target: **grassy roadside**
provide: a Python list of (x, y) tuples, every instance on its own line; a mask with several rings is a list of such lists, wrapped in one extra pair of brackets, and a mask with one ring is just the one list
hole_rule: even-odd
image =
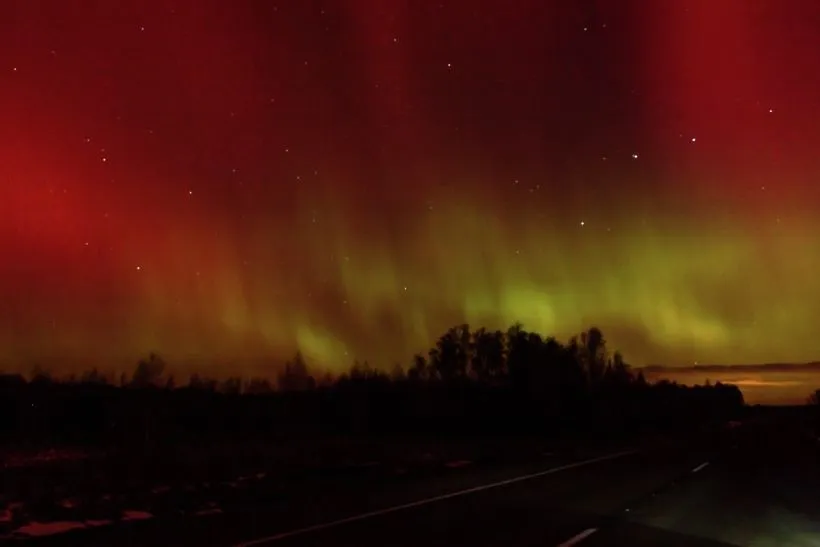
[(441, 438), (397, 436), (393, 437), (342, 437), (298, 440), (285, 443), (263, 442), (215, 443), (208, 446), (176, 445), (147, 447), (142, 450), (118, 450), (86, 452), (76, 449), (51, 450), (37, 454), (6, 453), (1, 473), (4, 487), (0, 496), (0, 535), (7, 534), (33, 522), (116, 522), (137, 511), (144, 515), (204, 514), (229, 504), (240, 505), (251, 499), (271, 503), (340, 485), (380, 481), (383, 477), (407, 474), (407, 480), (474, 464), (500, 466), (535, 460), (545, 454), (560, 453), (570, 458), (583, 457), (621, 446), (610, 442), (558, 440), (535, 437), (501, 437)]

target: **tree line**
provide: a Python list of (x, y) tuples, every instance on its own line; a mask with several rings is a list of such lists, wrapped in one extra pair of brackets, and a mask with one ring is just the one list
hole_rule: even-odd
[(132, 374), (113, 381), (94, 368), (77, 377), (56, 379), (38, 368), (29, 379), (16, 375), (0, 376), (0, 437), (11, 443), (59, 442), (88, 444), (176, 442), (181, 439), (277, 439), (333, 434), (416, 434), (435, 435), (527, 433), (562, 436), (583, 435), (607, 436), (696, 427), (711, 421), (731, 419), (744, 407), (743, 395), (736, 386), (720, 384), (689, 387), (666, 381), (649, 383), (640, 371), (634, 372), (618, 351), (610, 352), (602, 331), (593, 327), (564, 343), (525, 329), (518, 323), (506, 330), (471, 329), (467, 324), (449, 328), (426, 354), (416, 354), (408, 366), (385, 371), (358, 362), (340, 376), (314, 375), (300, 353), (284, 365), (276, 379), (231, 377), (220, 381), (195, 374), (180, 386), (161, 357), (154, 353), (138, 362)]

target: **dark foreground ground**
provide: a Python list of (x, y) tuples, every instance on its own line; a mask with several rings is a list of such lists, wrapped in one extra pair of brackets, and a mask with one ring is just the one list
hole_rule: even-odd
[[(820, 546), (820, 455), (815, 435), (795, 417), (771, 413), (749, 418), (741, 426), (691, 435), (644, 441), (625, 446), (575, 448), (563, 446), (510, 458), (440, 462), (426, 467), (401, 468), (374, 461), (357, 469), (325, 474), (287, 484), (262, 478), (246, 479), (244, 486), (214, 494), (208, 502), (210, 509), (176, 515), (171, 512), (132, 522), (103, 523), (87, 522), (85, 529), (40, 539), (6, 539), (32, 545), (158, 545), (405, 546), (433, 545), (644, 546)], [(177, 494), (184, 505), (185, 492)]]

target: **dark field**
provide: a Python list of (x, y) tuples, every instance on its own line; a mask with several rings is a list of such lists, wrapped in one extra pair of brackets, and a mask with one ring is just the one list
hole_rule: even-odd
[[(269, 543), (292, 545), (465, 545), (497, 545), (492, 539), (501, 535), (512, 545), (556, 545), (587, 529), (596, 529), (584, 545), (679, 545), (683, 546), (810, 545), (799, 538), (814, 537), (820, 511), (811, 493), (820, 480), (815, 468), (819, 454), (814, 409), (748, 408), (740, 420), (671, 434), (616, 441), (548, 441), (543, 438), (494, 438), (439, 441), (410, 438), (303, 441), (300, 449), (326, 457), (325, 463), (303, 464), (286, 458), (272, 446), (238, 446), (190, 459), (208, 463), (175, 477), (169, 471), (144, 464), (128, 475), (104, 459), (46, 463), (45, 467), (7, 468), (6, 473), (18, 485), (48, 485), (39, 498), (17, 502), (11, 540), (83, 525), (82, 529), (26, 542), (35, 545), (239, 545), (250, 539), (288, 535)], [(799, 528), (800, 537), (778, 528), (777, 515)], [(313, 532), (313, 526), (352, 517), (356, 520)], [(449, 494), (477, 490), (448, 500)], [(491, 486), (512, 479), (510, 486)], [(755, 533), (765, 542), (755, 544)]]
[(220, 382), (193, 376), (185, 387), (177, 387), (158, 355), (139, 362), (131, 377), (113, 385), (93, 370), (79, 378), (59, 381), (39, 372), (29, 381), (17, 376), (0, 377), (0, 435), (4, 460), (0, 529), (8, 537), (80, 527), (106, 531), (104, 544), (122, 544), (107, 535), (152, 522), (180, 530), (179, 522), (229, 515), (240, 520), (259, 514), (283, 527), (307, 523), (333, 515), (438, 494), (510, 474), (580, 462), (615, 452), (685, 443), (689, 438), (705, 444), (722, 435), (727, 423), (750, 412), (738, 387), (722, 384), (688, 387), (668, 382), (649, 383), (625, 363), (619, 353), (608, 354), (602, 334), (594, 327), (566, 345), (515, 326), (507, 332), (470, 331), (466, 325), (448, 330), (426, 357), (416, 356), (410, 369), (387, 374), (359, 364), (333, 381), (316, 382), (299, 355), (278, 376), (275, 390), (267, 380), (231, 378)]
[(221, 444), (164, 446), (144, 451), (66, 449), (4, 455), (2, 474), (3, 491), (0, 495), (0, 533), (7, 534), (33, 522), (83, 521), (117, 521), (136, 511), (156, 516), (210, 514), (251, 500), (269, 502), (299, 494), (323, 495), (335, 482), (387, 476), (409, 480), (477, 465), (505, 465), (536, 461), (558, 455), (580, 457), (627, 445), (629, 441), (553, 440), (542, 437), (500, 437), (439, 439), (415, 437), (360, 438), (342, 437), (272, 443), (263, 441), (227, 442)]

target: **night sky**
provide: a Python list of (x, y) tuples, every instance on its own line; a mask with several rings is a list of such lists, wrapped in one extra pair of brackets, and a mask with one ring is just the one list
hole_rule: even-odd
[(454, 323), (503, 328), (514, 322), (563, 339), (594, 323), (633, 365), (805, 361), (820, 357), (820, 7), (816, 0), (505, 0), (91, 1), (6, 0), (0, 14), (0, 366), (27, 372), (36, 361), (62, 371), (129, 365), (153, 349), (177, 366), (235, 374), (260, 373), (301, 349), (311, 365), (340, 370), (357, 358), (386, 367), (406, 362)]

